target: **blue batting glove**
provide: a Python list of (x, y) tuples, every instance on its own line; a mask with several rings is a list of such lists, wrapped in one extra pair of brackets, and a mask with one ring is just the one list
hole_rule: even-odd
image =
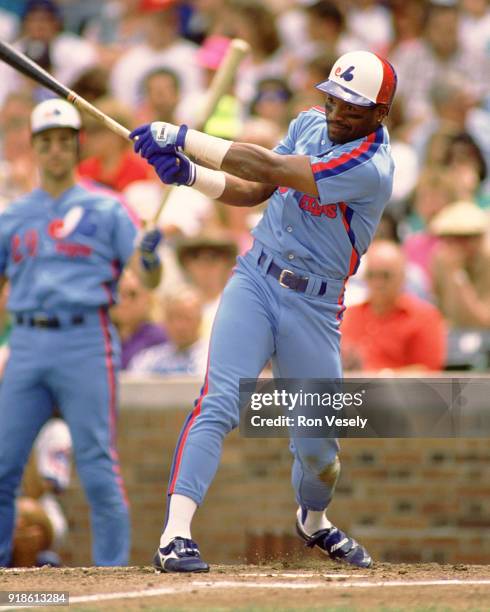
[(186, 125), (178, 126), (164, 122), (155, 122), (140, 126), (131, 132), (129, 136), (133, 140), (137, 137), (134, 144), (134, 150), (146, 159), (159, 152), (174, 152), (184, 147), (185, 139), (188, 128)]
[(155, 268), (160, 264), (160, 259), (158, 254), (156, 251), (163, 237), (163, 233), (159, 229), (155, 228), (145, 233), (142, 238), (139, 246), (140, 252), (140, 259), (143, 266), (147, 271)]
[(148, 160), (150, 164), (154, 167), (157, 174), (163, 183), (177, 185), (190, 185), (194, 184), (196, 176), (196, 166), (188, 157), (181, 153), (160, 152), (151, 156)]

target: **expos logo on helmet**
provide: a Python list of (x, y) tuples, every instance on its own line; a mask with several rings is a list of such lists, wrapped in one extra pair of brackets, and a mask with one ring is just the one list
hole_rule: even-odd
[(356, 105), (369, 107), (379, 104), (391, 105), (396, 91), (397, 77), (394, 67), (385, 59), (370, 51), (354, 51), (345, 54), (338, 58), (331, 70), (328, 80), (318, 84), (317, 88), (324, 92)]

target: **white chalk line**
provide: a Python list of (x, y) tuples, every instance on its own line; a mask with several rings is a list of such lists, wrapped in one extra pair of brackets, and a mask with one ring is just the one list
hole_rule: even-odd
[(160, 595), (175, 595), (188, 593), (197, 589), (209, 590), (250, 588), (255, 589), (281, 589), (288, 590), (328, 588), (336, 587), (345, 588), (360, 588), (398, 586), (427, 586), (450, 585), (490, 585), (490, 580), (454, 580), (410, 581), (374, 582), (363, 581), (321, 582), (288, 583), (282, 582), (256, 582), (222, 581), (213, 582), (198, 580), (186, 585), (126, 592), (101, 594), (86, 596), (70, 597), (70, 604), (103, 601), (118, 599), (128, 599), (159, 596)]
[(417, 586), (461, 585), (490, 585), (490, 579), (474, 579), (467, 580), (451, 579), (408, 581), (397, 580), (393, 581), (348, 581), (343, 579), (336, 582), (327, 580), (320, 582), (289, 583), (281, 582), (255, 582), (221, 581), (213, 583), (207, 581), (194, 581), (192, 584), (196, 587), (202, 587), (204, 586), (212, 588), (216, 587), (237, 588), (241, 587), (262, 588), (306, 589), (311, 588), (325, 588), (338, 587), (355, 588), (384, 587)]
[(213, 582), (202, 580), (197, 580), (185, 585), (116, 593), (99, 594), (95, 595), (70, 597), (70, 603), (86, 603), (92, 601), (102, 601), (112, 599), (147, 597), (172, 594), (172, 595), (183, 594), (202, 588), (206, 590), (251, 588), (256, 589), (280, 589), (289, 590), (325, 588), (356, 588), (413, 586), (465, 585), (490, 585), (490, 580), (463, 580), (448, 580), (406, 581), (392, 581), (388, 582), (380, 581), (375, 582), (361, 581), (342, 581), (336, 582), (322, 581), (297, 583), (273, 582), (261, 582), (219, 581)]
[[(264, 582), (218, 581), (214, 582), (199, 580), (183, 585), (124, 592), (103, 593), (81, 596), (70, 596), (70, 604), (92, 603), (105, 601), (153, 597), (157, 596), (185, 594), (202, 588), (202, 592), (223, 589), (281, 589), (286, 590), (348, 588), (411, 587), (436, 586), (470, 586), (485, 585), (490, 586), (490, 579), (476, 579), (462, 580), (458, 579), (405, 581), (400, 580), (390, 581), (348, 581), (343, 579), (339, 581), (322, 581), (297, 583), (275, 582)], [(7, 607), (1, 606), (0, 610), (15, 610), (19, 607)], [(340, 575), (331, 575), (336, 577)]]

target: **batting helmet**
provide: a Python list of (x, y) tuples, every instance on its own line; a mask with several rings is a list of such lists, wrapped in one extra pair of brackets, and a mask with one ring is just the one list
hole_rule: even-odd
[(45, 101), (37, 105), (33, 110), (31, 116), (31, 132), (33, 135), (52, 128), (70, 128), (77, 131), (81, 129), (81, 119), (79, 114), (75, 107), (63, 99), (56, 98)]
[(342, 55), (334, 64), (326, 81), (319, 83), (316, 87), (320, 90), (333, 96), (356, 105), (365, 106), (374, 106), (378, 104), (390, 105), (395, 93), (397, 82), (396, 72), (390, 63), (376, 54), (368, 51), (354, 51)]

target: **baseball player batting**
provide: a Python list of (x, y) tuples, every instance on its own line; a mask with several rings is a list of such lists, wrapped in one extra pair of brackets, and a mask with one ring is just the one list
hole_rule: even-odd
[[(0, 282), (11, 281), (8, 305), (14, 325), (10, 340), (10, 354), (0, 391), (0, 566), (8, 566), (11, 557), (15, 494), (34, 439), (57, 405), (70, 429), (77, 470), (90, 504), (93, 533), (93, 558), (96, 565), (125, 565), (128, 560), (130, 541), (129, 514), (115, 445), (116, 405), (117, 397), (116, 378), (120, 350), (115, 331), (109, 320), (108, 308), (116, 298), (116, 289), (121, 270), (132, 254), (137, 230), (134, 222), (120, 202), (106, 191), (96, 191), (75, 181), (80, 123), (78, 111), (65, 100), (51, 99), (36, 106), (31, 117), (32, 143), (40, 174), (40, 187), (13, 203), (0, 217)], [(145, 251), (141, 278), (155, 270), (155, 257)]]
[[(204, 572), (209, 570), (191, 536), (190, 525), (197, 506), (201, 504), (218, 466), (224, 436), (239, 424), (239, 378), (257, 378), (268, 361), (272, 359), (274, 375), (282, 378), (341, 378), (339, 343), (345, 281), (356, 272), (362, 254), (367, 250), (391, 191), (394, 165), (390, 153), (389, 136), (383, 124), (396, 90), (396, 74), (389, 62), (366, 50), (343, 54), (335, 63), (328, 79), (317, 86), (326, 95), (325, 108), (313, 108), (292, 120), (287, 135), (273, 152), (254, 145), (230, 142), (186, 128), (159, 122), (137, 128), (130, 136), (137, 137), (134, 148), (154, 166), (163, 182), (190, 185), (209, 196), (235, 206), (254, 206), (270, 197), (269, 207), (253, 232), (255, 242), (250, 252), (239, 258), (235, 272), (225, 289), (214, 324), (209, 353), (209, 363), (203, 390), (178, 439), (171, 472), (166, 522), (153, 565), (163, 572)], [(330, 522), (326, 514), (339, 473), (338, 444), (335, 439), (292, 438), (290, 443), (293, 456), (292, 481), (299, 507), (296, 519), (297, 532), (309, 547), (317, 547), (331, 558), (364, 568), (372, 564), (366, 549)], [(191, 162), (184, 153), (191, 155), (199, 164)]]

